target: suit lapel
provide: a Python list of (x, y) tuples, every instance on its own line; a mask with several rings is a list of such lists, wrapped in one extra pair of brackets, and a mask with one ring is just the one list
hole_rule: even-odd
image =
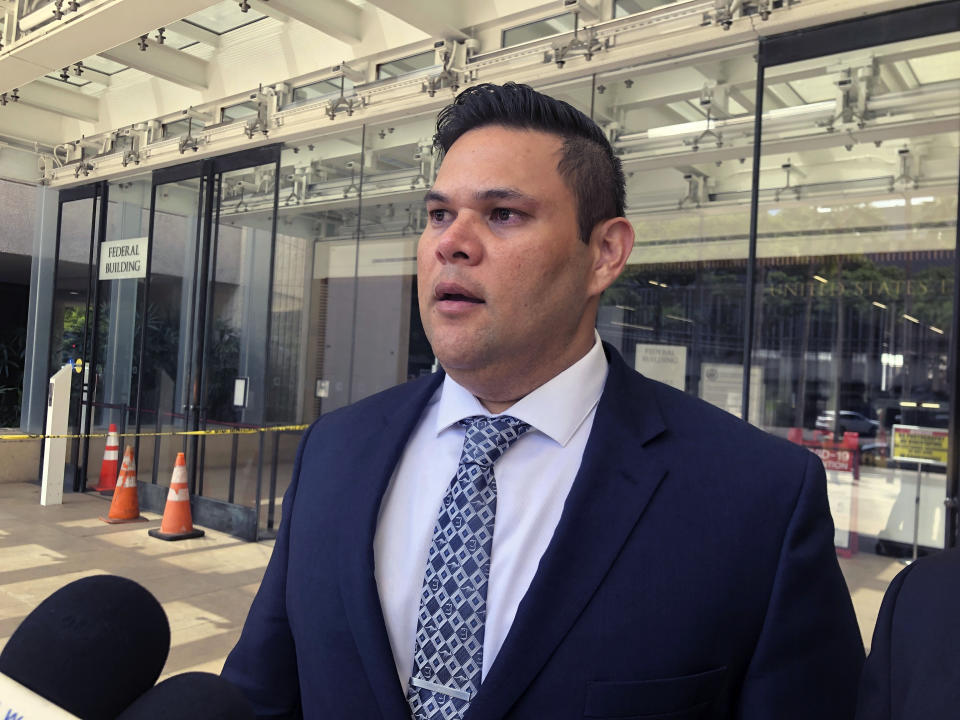
[(343, 451), (351, 466), (343, 468), (345, 489), (341, 507), (345, 509), (340, 522), (339, 573), (344, 607), (368, 680), (385, 720), (409, 720), (409, 709), (398, 676), (383, 616), (374, 573), (374, 538), (381, 499), (408, 439), (429, 400), (442, 381), (443, 374), (439, 373), (419, 385), (404, 403), (390, 406), (359, 429), (354, 452)]
[(503, 717), (547, 661), (597, 589), (667, 471), (665, 466), (643, 447), (665, 429), (652, 392), (644, 391), (650, 382), (635, 375), (609, 347), (610, 370), (583, 459), (554, 534), (495, 661), (469, 709), (465, 720), (497, 720)]

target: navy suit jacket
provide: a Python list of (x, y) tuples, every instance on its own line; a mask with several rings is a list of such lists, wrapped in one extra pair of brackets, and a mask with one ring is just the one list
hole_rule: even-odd
[(857, 720), (935, 720), (957, 717), (960, 712), (960, 635), (957, 618), (957, 599), (960, 595), (960, 550), (953, 550), (919, 560), (900, 572), (890, 585), (884, 597), (875, 627), (870, 655), (863, 671)]
[[(775, 438), (699, 400), (637, 374), (607, 345), (610, 370), (583, 459), (558, 525), (500, 651), (466, 714), (466, 720), (570, 720), (582, 718), (654, 719), (737, 718), (744, 720), (851, 720), (864, 652), (851, 601), (836, 560), (822, 464), (811, 452)], [(225, 664), (223, 675), (247, 693), (261, 718), (409, 720), (410, 712), (391, 652), (374, 575), (373, 541), (381, 498), (412, 429), (443, 377), (439, 374), (399, 386), (319, 418), (302, 439), (274, 551), (238, 643)]]

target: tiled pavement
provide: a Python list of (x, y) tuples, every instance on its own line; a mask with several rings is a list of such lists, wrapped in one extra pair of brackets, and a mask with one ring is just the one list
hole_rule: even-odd
[(94, 494), (65, 493), (63, 506), (40, 507), (38, 485), (8, 482), (0, 485), (0, 648), (25, 616), (51, 592), (78, 578), (96, 573), (113, 573), (136, 580), (152, 592), (164, 606), (171, 626), (171, 649), (163, 677), (189, 670), (218, 672), (236, 640), (272, 550), (272, 542), (249, 543), (215, 531), (206, 531), (205, 537), (168, 543), (148, 536), (147, 529), (159, 527), (160, 515), (145, 512), (148, 522), (108, 526), (97, 518), (109, 511), (109, 501)]
[[(46, 596), (74, 579), (95, 573), (114, 573), (134, 579), (150, 590), (163, 604), (171, 624), (172, 647), (163, 676), (191, 670), (218, 672), (237, 637), (272, 550), (273, 541), (249, 543), (209, 529), (203, 538), (168, 543), (148, 536), (146, 529), (159, 526), (160, 516), (145, 512), (150, 522), (110, 526), (97, 519), (108, 511), (108, 500), (93, 494), (64, 494), (64, 505), (44, 508), (39, 505), (39, 486), (25, 483), (0, 483), (0, 649), (21, 621)], [(902, 566), (894, 560), (868, 554), (860, 554), (840, 561), (854, 601), (867, 646), (884, 589)]]

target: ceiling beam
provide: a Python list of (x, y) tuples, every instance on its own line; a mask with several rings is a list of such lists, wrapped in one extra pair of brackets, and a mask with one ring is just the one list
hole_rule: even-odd
[(685, 120), (685, 122), (695, 122), (703, 120), (703, 114), (698, 111), (687, 101), (667, 103), (666, 107), (674, 112)]
[(53, 114), (29, 107), (19, 102), (0, 107), (0, 142), (5, 138), (18, 141), (25, 144), (38, 143), (42, 146), (52, 147), (62, 142), (63, 131), (61, 118)]
[(40, 177), (38, 166), (38, 159), (35, 153), (26, 147), (32, 148), (31, 144), (25, 145), (19, 141), (7, 143), (0, 137), (0, 178), (16, 181), (31, 183), (36, 183)]
[(207, 62), (190, 54), (148, 39), (146, 51), (141, 50), (137, 41), (132, 41), (103, 52), (98, 53), (100, 57), (137, 69), (159, 78), (196, 90), (202, 90), (208, 88), (209, 66)]
[(214, 48), (220, 47), (220, 36), (216, 33), (199, 26), (193, 23), (182, 20), (179, 20), (169, 25), (165, 26), (167, 29)]
[(737, 102), (748, 113), (755, 114), (755, 105), (754, 101), (738, 88), (731, 87), (727, 90), (729, 98)]
[(408, 0), (368, 0), (368, 4), (372, 5), (401, 20), (432, 37), (439, 39), (463, 39), (467, 37), (460, 29), (466, 25), (462, 14), (461, 3), (448, 0), (419, 0), (415, 3)]
[(920, 86), (919, 80), (913, 70), (908, 60), (899, 60), (889, 66), (891, 70), (895, 70), (903, 82), (907, 89), (914, 89)]
[(82, 78), (89, 82), (97, 85), (101, 87), (109, 87), (111, 83), (111, 77), (109, 74), (84, 66)]
[(795, 91), (789, 83), (779, 83), (772, 85), (768, 85), (766, 89), (767, 93), (774, 96), (786, 106), (799, 106), (808, 104), (809, 103)]
[(31, 83), (19, 91), (20, 98), (19, 103), (31, 107), (51, 112), (60, 115), (90, 122), (98, 122), (100, 117), (99, 108), (99, 100), (95, 97), (87, 95), (76, 89), (72, 89), (64, 83), (43, 78)]
[(30, 82), (51, 72), (59, 72), (62, 67), (72, 65), (83, 58), (99, 53), (106, 47), (115, 47), (155, 30), (159, 27), (169, 25), (184, 17), (215, 4), (217, 0), (124, 0), (120, 2), (111, 2), (81, 6), (79, 11), (66, 14), (63, 19), (54, 21), (7, 48), (0, 57), (0, 93), (24, 87)]
[(316, 0), (271, 0), (264, 2), (258, 0), (251, 5), (260, 12), (274, 16), (277, 12), (307, 25), (345, 43), (352, 44), (360, 42), (363, 34), (362, 27), (363, 10), (347, 0), (325, 0), (321, 3)]
[(630, 88), (619, 84), (615, 85), (615, 96), (618, 107), (628, 109), (636, 109), (649, 106), (659, 106), (699, 97), (704, 83), (704, 77), (693, 68), (678, 68), (663, 71), (655, 76), (641, 77), (637, 80), (630, 78)]

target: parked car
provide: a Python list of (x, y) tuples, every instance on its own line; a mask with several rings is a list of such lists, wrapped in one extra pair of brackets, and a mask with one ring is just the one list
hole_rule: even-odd
[[(865, 437), (875, 437), (879, 428), (879, 422), (868, 418), (861, 413), (842, 409), (839, 413), (839, 432), (856, 432)], [(833, 432), (836, 423), (834, 411), (826, 410), (817, 417), (815, 427), (819, 430)]]

